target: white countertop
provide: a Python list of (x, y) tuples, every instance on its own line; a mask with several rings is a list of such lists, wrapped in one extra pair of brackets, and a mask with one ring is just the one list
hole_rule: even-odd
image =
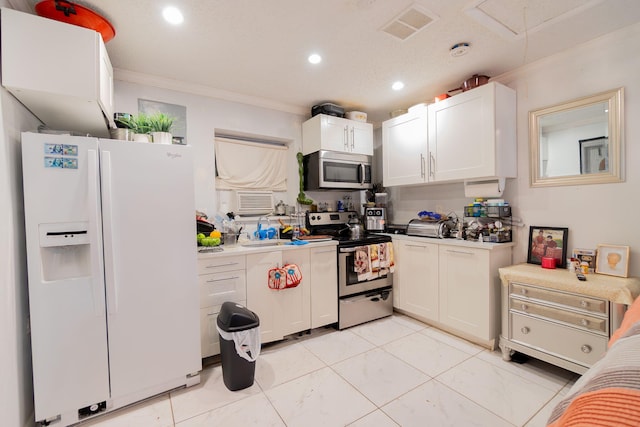
[(511, 247), (515, 246), (515, 242), (495, 243), (460, 240), (452, 238), (445, 238), (443, 239), (427, 237), (413, 236), (398, 234), (386, 234), (392, 237), (393, 240), (401, 241), (410, 241), (426, 243), (431, 243), (441, 245), (446, 245), (463, 247), (481, 249), (491, 250)]
[[(219, 257), (243, 255), (253, 253), (270, 252), (275, 250), (282, 251), (286, 251), (312, 248), (330, 246), (334, 247), (338, 245), (338, 242), (334, 240), (329, 240), (327, 241), (309, 241), (309, 243), (304, 245), (294, 245), (284, 243), (271, 246), (242, 246), (241, 243), (231, 246), (220, 245), (223, 251), (219, 252), (206, 252), (204, 253), (198, 252), (198, 258), (202, 258)], [(255, 243), (255, 241), (252, 241), (248, 244)], [(266, 240), (262, 242), (269, 242)]]

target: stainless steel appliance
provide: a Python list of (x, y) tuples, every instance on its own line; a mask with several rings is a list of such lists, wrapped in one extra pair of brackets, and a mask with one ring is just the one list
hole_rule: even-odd
[(446, 238), (450, 237), (452, 229), (454, 228), (454, 223), (449, 220), (442, 220), (428, 221), (420, 219), (412, 219), (408, 225), (406, 233), (407, 235), (423, 237), (442, 238)]
[(371, 170), (372, 156), (348, 153), (343, 153), (322, 150), (305, 155), (303, 159), (304, 175), (304, 190), (345, 189), (359, 190), (368, 189), (373, 188)]
[(320, 213), (307, 213), (307, 228), (314, 234), (328, 234), (338, 241), (337, 253), (338, 261), (338, 309), (339, 313), (338, 328), (342, 329), (376, 319), (391, 315), (393, 311), (392, 299), (392, 272), (372, 278), (363, 278), (356, 269), (356, 257), (358, 250), (369, 245), (391, 242), (392, 237), (368, 232), (354, 239), (350, 232), (349, 221), (359, 215), (355, 212), (322, 212)]
[(384, 232), (386, 229), (386, 208), (382, 207), (366, 207), (365, 210), (365, 227), (367, 231), (373, 231)]

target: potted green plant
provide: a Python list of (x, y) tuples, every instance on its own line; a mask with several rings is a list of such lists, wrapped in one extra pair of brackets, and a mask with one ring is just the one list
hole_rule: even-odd
[(117, 125), (131, 130), (134, 134), (132, 139), (135, 141), (150, 142), (150, 123), (149, 116), (144, 113), (141, 113), (137, 115), (131, 115), (121, 116), (117, 118)]
[(151, 134), (154, 143), (171, 144), (172, 142), (172, 136), (171, 131), (173, 127), (174, 118), (161, 112), (157, 112), (147, 117), (148, 119), (149, 133)]

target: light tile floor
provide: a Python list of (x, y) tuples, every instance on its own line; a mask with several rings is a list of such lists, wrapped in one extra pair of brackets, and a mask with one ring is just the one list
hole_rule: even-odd
[(255, 381), (252, 387), (236, 392), (228, 391), (223, 383), (221, 365), (213, 364), (203, 369), (199, 385), (165, 394), (85, 422), (82, 426), (121, 427), (286, 426), (322, 427), (343, 426), (448, 426), (535, 427), (544, 426), (551, 410), (577, 378), (576, 374), (534, 359), (522, 364), (503, 361), (498, 351), (492, 352), (402, 315), (395, 315), (341, 331), (330, 328), (320, 328), (307, 335), (291, 337), (283, 342), (265, 346), (256, 364)]

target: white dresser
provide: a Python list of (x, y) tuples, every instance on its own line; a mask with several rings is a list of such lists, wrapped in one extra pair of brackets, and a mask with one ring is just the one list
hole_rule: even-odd
[(640, 278), (623, 278), (589, 273), (585, 282), (578, 281), (575, 274), (563, 269), (544, 269), (534, 264), (520, 264), (499, 269), (502, 285), (502, 330), (500, 338), (500, 346), (504, 360), (509, 360), (516, 351), (581, 374), (594, 364), (606, 351), (610, 336), (619, 327), (627, 307), (640, 293)]

